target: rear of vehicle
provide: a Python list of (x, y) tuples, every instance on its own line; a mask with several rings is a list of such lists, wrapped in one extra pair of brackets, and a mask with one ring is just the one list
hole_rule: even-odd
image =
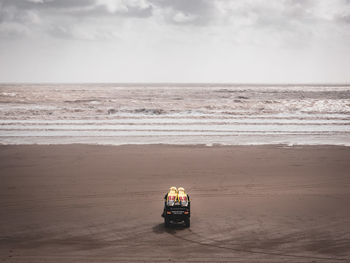
[(168, 200), (165, 205), (164, 218), (164, 222), (166, 227), (170, 226), (171, 223), (184, 223), (186, 227), (190, 227), (190, 202), (188, 199), (187, 195), (184, 197), (180, 198), (177, 200)]

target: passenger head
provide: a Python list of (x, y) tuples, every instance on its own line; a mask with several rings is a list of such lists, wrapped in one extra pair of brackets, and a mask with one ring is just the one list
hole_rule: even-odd
[(179, 193), (185, 193), (185, 189), (183, 187), (179, 187), (178, 190)]

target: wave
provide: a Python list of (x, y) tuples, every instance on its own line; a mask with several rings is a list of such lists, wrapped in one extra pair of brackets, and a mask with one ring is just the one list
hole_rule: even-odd
[(122, 144), (127, 143), (195, 143), (206, 144), (219, 143), (223, 144), (272, 143), (302, 143), (315, 142), (333, 144), (347, 144), (350, 139), (350, 87), (346, 86), (264, 85), (165, 85), (106, 85), (102, 84), (50, 85), (36, 85), (0, 85), (0, 143), (31, 142), (35, 143), (46, 142), (77, 142)]

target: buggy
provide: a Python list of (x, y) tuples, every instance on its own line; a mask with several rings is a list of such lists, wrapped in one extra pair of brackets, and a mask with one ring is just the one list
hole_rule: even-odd
[(190, 200), (188, 195), (184, 193), (184, 189), (183, 192), (175, 195), (170, 193), (170, 192), (165, 195), (164, 200), (164, 210), (162, 216), (164, 217), (164, 221), (165, 227), (169, 227), (172, 223), (184, 223), (186, 227), (190, 227)]

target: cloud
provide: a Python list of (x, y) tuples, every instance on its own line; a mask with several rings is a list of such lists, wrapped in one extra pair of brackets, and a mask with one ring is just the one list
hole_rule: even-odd
[(117, 13), (127, 13), (131, 11), (131, 13), (135, 12), (137, 10), (139, 11), (148, 10), (152, 9), (151, 5), (145, 0), (97, 0), (96, 5), (105, 7), (107, 11), (114, 14)]
[(25, 9), (21, 9), (11, 5), (7, 6), (2, 3), (0, 5), (0, 38), (7, 37), (12, 38), (30, 36), (31, 32), (37, 29), (41, 25), (41, 20), (38, 14), (35, 10)]
[(44, 0), (27, 0), (28, 2), (37, 3), (44, 3)]
[(97, 15), (101, 14), (101, 10), (106, 16), (110, 13), (114, 14), (123, 13), (129, 13), (132, 17), (136, 10), (141, 11), (145, 11), (151, 8), (150, 4), (148, 4), (147, 0), (1, 0), (3, 7), (14, 7), (18, 9), (25, 10), (36, 10), (44, 14), (50, 14), (57, 13), (73, 15), (85, 13), (92, 15), (96, 14)]
[(190, 14), (185, 14), (181, 12), (176, 12), (178, 13), (174, 14), (172, 18), (174, 22), (179, 23), (190, 23), (197, 19), (197, 16)]
[[(350, 2), (346, 0), (325, 0), (321, 1), (313, 0), (273, 0), (269, 1), (255, 0), (145, 0), (0, 0), (0, 21), (5, 22), (10, 22), (15, 17), (23, 16), (28, 11), (38, 14), (47, 19), (46, 23), (51, 23), (53, 20), (59, 24), (59, 18), (63, 21), (68, 18), (81, 17), (88, 19), (98, 17), (123, 17), (124, 19), (133, 18), (157, 18), (158, 23), (165, 24), (176, 24), (186, 26), (237, 25), (242, 24), (242, 27), (251, 26), (258, 28), (274, 27), (283, 30), (292, 30), (294, 25), (299, 24), (306, 25), (312, 23), (348, 23), (350, 19)], [(25, 24), (26, 20), (21, 23)]]
[(90, 26), (89, 30), (87, 30), (82, 27), (70, 26), (55, 26), (48, 30), (49, 34), (55, 37), (55, 38), (68, 39), (66, 40), (73, 39), (86, 41), (107, 41), (111, 40), (120, 39), (118, 34), (116, 32), (108, 30), (103, 30), (100, 28), (91, 28)]
[(158, 14), (160, 14), (166, 23), (172, 24), (189, 25), (203, 26), (211, 24), (216, 18), (217, 10), (215, 6), (215, 0), (193, 0), (189, 1), (183, 0), (150, 0), (153, 6), (158, 10)]
[(107, 25), (122, 22), (121, 19), (134, 18), (146, 18), (152, 16), (152, 5), (146, 0), (0, 0), (0, 37), (21, 37), (35, 33), (43, 35), (47, 34), (51, 36), (56, 36), (60, 38), (85, 39), (99, 39), (103, 40), (110, 37), (115, 38), (115, 32), (106, 32)]
[(167, 0), (0, 0), (0, 80), (33, 81), (224, 81), (252, 82), (283, 80), (287, 82), (295, 82), (325, 80), (330, 81), (345, 80), (350, 81), (347, 70), (350, 66), (350, 0)]
[(269, 1), (259, 0), (0, 0), (0, 37), (24, 37), (37, 34), (37, 35), (69, 39), (106, 40), (129, 38), (133, 33), (143, 35), (145, 31), (157, 38), (158, 34), (166, 32), (170, 35), (177, 36), (175, 41), (187, 43), (189, 38), (193, 39), (197, 36), (203, 39), (220, 39), (234, 45), (250, 45), (301, 48), (311, 45), (315, 42), (324, 40), (325, 36), (332, 40), (341, 37), (350, 38), (350, 0), (273, 0)]

